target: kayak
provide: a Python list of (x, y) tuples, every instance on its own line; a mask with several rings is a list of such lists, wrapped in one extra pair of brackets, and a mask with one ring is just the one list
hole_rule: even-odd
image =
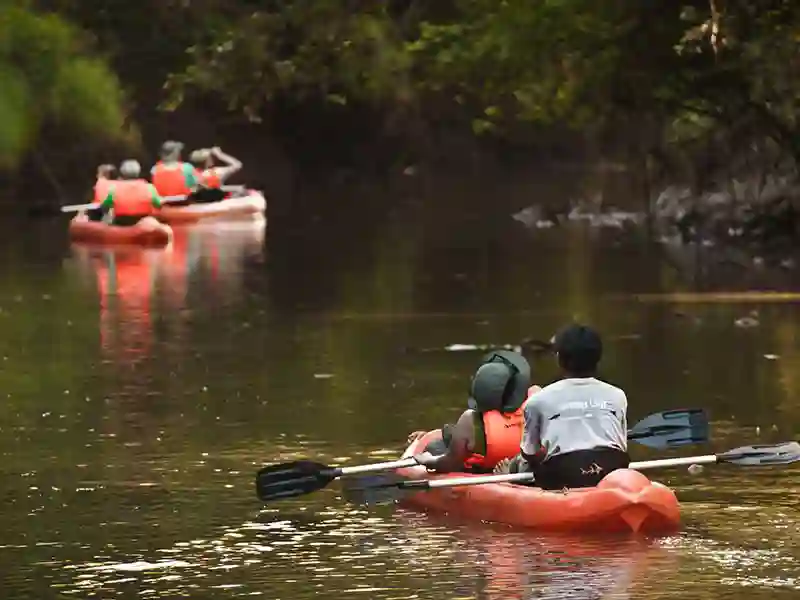
[[(403, 506), (478, 520), (558, 532), (623, 533), (670, 533), (680, 528), (680, 507), (674, 492), (662, 484), (651, 481), (642, 473), (629, 469), (619, 469), (607, 475), (596, 487), (561, 491), (545, 491), (538, 488), (509, 483), (499, 483), (431, 489), (413, 493), (399, 502)], [(409, 479), (439, 479), (474, 476), (466, 473), (430, 474), (422, 465), (396, 470), (399, 476)], [(403, 455), (403, 459), (419, 453), (432, 441), (441, 439), (441, 430), (434, 430), (411, 444)]]
[(160, 223), (155, 219), (147, 217), (136, 224), (131, 226), (116, 226), (97, 221), (90, 221), (85, 214), (79, 214), (70, 221), (69, 230), (70, 240), (78, 243), (148, 247), (162, 247), (169, 244), (173, 234), (170, 226)]
[(183, 206), (176, 206), (164, 205), (157, 216), (160, 221), (171, 224), (188, 224), (202, 221), (217, 220), (215, 221), (259, 217), (266, 211), (266, 201), (263, 195), (255, 190), (248, 190), (245, 195), (227, 198), (217, 202), (199, 203), (190, 204)]

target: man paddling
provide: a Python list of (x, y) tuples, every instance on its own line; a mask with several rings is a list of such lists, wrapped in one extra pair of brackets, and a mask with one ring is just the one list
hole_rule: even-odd
[(162, 146), (160, 152), (160, 161), (151, 169), (151, 180), (154, 187), (161, 196), (183, 196), (188, 195), (197, 188), (200, 183), (198, 174), (191, 164), (181, 161), (181, 153), (183, 149), (183, 143), (175, 141), (165, 141)]
[[(523, 408), (530, 383), (530, 366), (521, 354), (500, 349), (487, 355), (473, 377), (467, 410), (462, 413), (455, 425), (442, 427), (443, 438), (441, 443), (434, 443), (415, 459), (430, 470), (439, 472), (464, 471), (476, 473), (490, 473), (497, 463), (512, 456), (518, 451), (523, 425)], [(418, 431), (410, 437), (418, 436)], [(532, 390), (539, 390), (535, 385)]]
[[(591, 328), (581, 325), (571, 325), (561, 330), (553, 339), (553, 345), (562, 374), (562, 379), (541, 389), (525, 406), (521, 456), (535, 475), (535, 486), (545, 489), (577, 488), (594, 486), (611, 471), (627, 467), (630, 461), (627, 451), (627, 398), (623, 390), (596, 378), (597, 366), (602, 356), (602, 342), (600, 336)], [(513, 462), (500, 466), (497, 470), (506, 470)]]
[[(209, 149), (199, 149), (192, 152), (189, 159), (195, 170), (195, 174), (200, 185), (187, 200), (194, 203), (203, 203), (218, 202), (226, 198), (226, 193), (221, 189), (226, 179), (242, 168), (242, 164), (238, 160), (222, 152), (220, 148), (216, 147)], [(225, 164), (215, 167), (214, 157)]]
[(126, 160), (121, 165), (119, 169), (121, 180), (115, 181), (100, 207), (107, 211), (113, 211), (111, 224), (119, 226), (132, 226), (138, 223), (144, 218), (151, 215), (162, 206), (162, 200), (153, 185), (141, 178), (141, 167), (137, 160)]
[[(98, 204), (102, 203), (108, 195), (111, 187), (115, 182), (116, 167), (110, 163), (98, 166), (96, 174), (96, 182), (94, 188), (94, 194), (93, 201)], [(103, 217), (103, 212), (101, 208), (89, 210), (85, 213), (90, 221), (101, 221)]]
[[(192, 152), (189, 159), (195, 168), (201, 172), (202, 180), (203, 184), (208, 188), (213, 189), (219, 189), (228, 179), (242, 168), (242, 163), (235, 158), (222, 152), (221, 148), (217, 147), (207, 149), (199, 149)], [(216, 164), (217, 161), (223, 164)]]

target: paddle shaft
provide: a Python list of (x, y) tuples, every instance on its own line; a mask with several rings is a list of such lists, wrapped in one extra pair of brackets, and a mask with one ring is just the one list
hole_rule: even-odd
[[(411, 480), (396, 483), (397, 487), (408, 489), (430, 489), (509, 482), (523, 482), (534, 480), (534, 473), (514, 473), (510, 474), (490, 475), (470, 477), (457, 477), (429, 480)], [(685, 457), (634, 462), (630, 462), (628, 469), (641, 470), (697, 464), (714, 464), (720, 461), (716, 455), (703, 455), (705, 456)]]
[[(87, 210), (93, 210), (101, 208), (101, 204), (97, 203), (88, 203), (90, 204), (69, 205), (61, 207), (61, 212), (75, 212)], [(167, 196), (162, 198), (162, 202), (167, 203), (180, 202), (186, 200), (185, 194), (180, 196)]]
[[(418, 466), (417, 460), (413, 457), (409, 458), (373, 464), (348, 467), (332, 468), (330, 473), (335, 477), (354, 475), (391, 470), (402, 468)], [(640, 463), (632, 463), (638, 465), (645, 465), (641, 468), (656, 468), (660, 466), (678, 466), (682, 464), (693, 464), (689, 463), (679, 462), (674, 465), (661, 463), (673, 461), (683, 461), (687, 459), (664, 459), (664, 461), (648, 461)], [(629, 438), (633, 441), (643, 438), (648, 437), (645, 433), (635, 433), (632, 429), (628, 433)], [(465, 481), (474, 482), (479, 478), (472, 477), (470, 478), (465, 478), (450, 479), (449, 481), (455, 481), (461, 479)], [(704, 461), (707, 457), (699, 457), (702, 463), (710, 461)], [(498, 479), (490, 479), (489, 482), (494, 481), (506, 481)], [(710, 455), (714, 460), (709, 462), (716, 462), (716, 456)], [(652, 467), (648, 466), (648, 463), (653, 463)], [(669, 430), (669, 426), (663, 428)]]
[(335, 468), (332, 472), (336, 473), (336, 477), (343, 476), (355, 475), (373, 472), (417, 466), (417, 460), (410, 456), (409, 458), (373, 464), (348, 467)]
[[(70, 205), (61, 207), (61, 212), (76, 212), (86, 210), (91, 210), (100, 208), (100, 203), (89, 203), (87, 204)], [(185, 201), (187, 197), (186, 195), (179, 195), (175, 196), (167, 196), (162, 198), (163, 203), (169, 203)], [(237, 192), (245, 190), (245, 186), (223, 186), (219, 189), (226, 192)]]

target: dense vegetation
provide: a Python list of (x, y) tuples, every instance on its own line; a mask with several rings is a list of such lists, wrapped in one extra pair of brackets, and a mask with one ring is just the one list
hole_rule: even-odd
[(0, 97), (0, 167), (15, 168), (24, 156), (35, 150), (41, 133), (47, 126), (56, 126), (68, 132), (76, 130), (91, 136), (102, 136), (109, 140), (125, 138), (125, 119), (123, 95), (117, 77), (104, 61), (88, 54), (85, 39), (75, 27), (57, 16), (32, 12), (25, 1), (4, 0), (0, 12), (0, 79), (2, 86)]
[[(412, 132), (431, 127), (470, 128), (476, 133), (518, 139), (530, 136), (531, 127), (569, 124), (583, 131), (623, 133), (637, 153), (669, 159), (669, 148), (706, 149), (712, 140), (731, 150), (721, 160), (734, 160), (735, 150), (754, 147), (777, 156), (800, 156), (797, 115), (800, 92), (800, 3), (790, 0), (603, 1), (577, 0), (393, 0), (386, 2), (359, 0), (144, 0), (134, 3), (117, 0), (40, 0), (33, 9), (26, 0), (2, 0), (11, 7), (0, 24), (0, 70), (8, 84), (0, 102), (0, 155), (9, 163), (34, 147), (35, 136), (45, 119), (67, 120), (92, 135), (118, 136), (125, 109), (115, 71), (137, 104), (176, 110), (187, 103), (217, 101), (217, 110), (234, 112), (253, 120), (275, 119), (275, 109), (288, 106), (309, 111), (378, 115), (385, 127)], [(110, 64), (86, 54), (86, 39), (69, 22), (92, 34), (94, 56), (109, 56)]]

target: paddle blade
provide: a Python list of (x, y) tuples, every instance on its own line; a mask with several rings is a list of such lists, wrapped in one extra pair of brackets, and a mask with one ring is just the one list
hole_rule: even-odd
[(259, 498), (265, 502), (304, 495), (316, 491), (325, 487), (339, 475), (339, 470), (311, 461), (295, 461), (279, 464), (266, 466), (258, 471), (256, 478), (256, 491)]
[(398, 487), (405, 478), (392, 473), (362, 476), (342, 480), (342, 496), (344, 500), (352, 504), (369, 505), (378, 505), (391, 504), (401, 499), (408, 493)]
[(763, 466), (787, 464), (800, 461), (800, 445), (796, 442), (787, 442), (775, 445), (759, 445), (737, 448), (718, 455), (716, 461), (744, 466)]
[(628, 433), (628, 439), (649, 447), (658, 449), (673, 448), (706, 442), (709, 438), (709, 424), (706, 412), (702, 409), (679, 409), (655, 413), (638, 422)]

